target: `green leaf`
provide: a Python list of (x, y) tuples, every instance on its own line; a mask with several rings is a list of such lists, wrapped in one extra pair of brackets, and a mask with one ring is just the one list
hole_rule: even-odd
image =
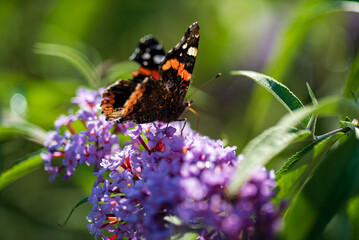
[(318, 106), (307, 107), (296, 111), (291, 114), (287, 114), (281, 119), (277, 125), (291, 126), (301, 119), (306, 117), (311, 114), (314, 113), (324, 116), (352, 116), (352, 118), (359, 116), (359, 107), (354, 102), (344, 98), (338, 97), (328, 97), (320, 100)]
[(42, 160), (40, 155), (41, 151), (39, 151), (34, 153), (27, 157), (23, 160), (4, 172), (0, 175), (0, 190), (23, 176), (31, 172), (36, 169), (40, 168), (42, 165)]
[(359, 210), (358, 212), (359, 206), (359, 195), (357, 195), (351, 199), (350, 200), (348, 204), (347, 210), (347, 214), (349, 218), (352, 225), (352, 231), (353, 229), (352, 235), (355, 236), (359, 236)]
[(359, 101), (358, 96), (351, 91), (352, 97), (353, 98), (355, 103), (358, 105), (359, 105)]
[[(283, 201), (288, 201), (293, 198), (293, 196), (297, 193), (300, 188), (302, 184), (298, 181), (306, 170), (307, 166), (305, 164), (294, 169), (292, 169), (279, 179), (275, 181), (277, 185), (276, 188), (278, 191), (276, 195), (272, 201), (278, 208)], [(285, 216), (285, 212), (283, 215)]]
[(317, 106), (318, 104), (318, 102), (313, 91), (312, 90), (309, 84), (307, 82), (306, 84), (308, 91), (309, 94), (311, 99), (314, 106)]
[[(341, 132), (330, 136), (327, 138), (320, 141), (316, 141), (306, 146), (303, 150), (298, 152), (289, 159), (282, 168), (276, 175), (277, 187), (279, 191), (274, 200), (277, 206), (284, 200), (289, 200), (296, 196), (302, 187), (305, 182), (307, 181), (308, 177), (312, 175), (314, 170), (318, 165), (327, 151), (328, 151), (337, 140), (345, 134)], [(314, 148), (312, 156), (308, 154)]]
[(244, 183), (249, 179), (254, 169), (258, 166), (263, 166), (273, 157), (281, 151), (298, 137), (300, 137), (308, 135), (309, 131), (302, 131), (294, 130), (293, 127), (298, 122), (314, 113), (318, 114), (329, 115), (359, 116), (359, 107), (353, 102), (343, 98), (337, 97), (330, 97), (319, 102), (318, 106), (302, 108), (286, 115), (277, 123), (277, 125), (267, 130), (249, 143), (243, 151), (244, 159), (238, 167), (234, 176), (231, 180), (229, 187), (229, 193), (232, 195), (236, 194)]
[[(313, 135), (315, 135), (315, 131), (317, 119), (318, 116), (315, 114), (313, 114), (310, 118), (309, 123), (308, 121), (307, 129), (310, 129)], [(318, 104), (318, 102), (309, 84), (307, 83), (306, 83), (309, 94), (313, 104), (313, 106), (317, 106)]]
[(277, 181), (284, 175), (288, 172), (290, 168), (306, 154), (312, 150), (313, 149), (315, 145), (316, 145), (321, 141), (314, 141), (305, 147), (301, 150), (296, 153), (291, 157), (290, 157), (276, 174), (276, 179)]
[(229, 190), (230, 194), (233, 195), (237, 193), (240, 188), (250, 177), (254, 168), (258, 166), (263, 166), (276, 155), (286, 148), (290, 143), (299, 138), (308, 136), (310, 132), (306, 130), (297, 130), (293, 128), (287, 127), (276, 126), (267, 130), (260, 135), (249, 143), (243, 150), (244, 160), (240, 165), (236, 171), (235, 176), (230, 185)]
[(66, 60), (75, 66), (88, 82), (91, 87), (95, 88), (99, 87), (100, 78), (97, 72), (95, 67), (87, 57), (79, 51), (70, 47), (62, 45), (57, 44), (43, 43), (37, 43), (34, 47), (34, 52), (38, 54), (60, 57)]
[(353, 97), (352, 93), (353, 94), (356, 96), (357, 96), (359, 88), (359, 55), (358, 55), (353, 62), (350, 71), (350, 73), (345, 86), (343, 95), (347, 98), (352, 99)]
[(345, 135), (346, 134), (342, 132), (338, 132), (318, 142), (320, 143), (314, 147), (313, 158), (314, 159), (322, 158), (327, 152), (328, 152), (335, 142)]
[(19, 118), (15, 118), (7, 119), (3, 119), (2, 123), (0, 126), (0, 141), (5, 140), (7, 139), (18, 135), (28, 137), (29, 139), (42, 145), (44, 141), (47, 134), (45, 130), (40, 127), (36, 125)]
[(328, 153), (316, 170), (314, 174), (305, 185), (295, 201), (290, 206), (285, 221), (285, 226), (283, 232), (284, 239), (314, 239), (318, 238), (330, 220), (356, 190), (359, 185), (359, 147), (358, 132), (352, 132), (345, 143)]
[[(231, 74), (233, 75), (246, 76), (250, 78), (263, 87), (273, 95), (288, 111), (291, 111), (304, 107), (301, 101), (284, 85), (280, 83), (274, 79), (270, 77), (256, 72), (250, 71), (232, 71)], [(305, 126), (308, 124), (306, 123), (303, 125)]]

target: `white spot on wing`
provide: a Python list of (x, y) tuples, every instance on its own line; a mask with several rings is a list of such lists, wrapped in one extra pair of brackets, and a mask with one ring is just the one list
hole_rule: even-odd
[(163, 55), (155, 55), (153, 58), (155, 64), (160, 64), (161, 63), (165, 56)]
[(147, 61), (143, 61), (143, 65), (146, 66), (148, 65), (148, 62)]
[(187, 43), (186, 43), (181, 47), (184, 49), (188, 48), (187, 47)]
[(159, 44), (155, 46), (155, 49), (159, 50), (162, 49), (162, 45), (160, 44)]
[(150, 59), (151, 56), (150, 53), (147, 52), (143, 54), (142, 57), (144, 59)]
[(190, 47), (187, 52), (188, 55), (196, 57), (197, 53), (197, 48), (194, 47)]

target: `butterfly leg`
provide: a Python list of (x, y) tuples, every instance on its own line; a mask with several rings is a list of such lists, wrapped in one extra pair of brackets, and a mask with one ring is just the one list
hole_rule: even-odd
[(181, 133), (181, 137), (183, 135), (183, 131), (186, 125), (187, 121), (186, 117), (184, 120), (183, 128), (182, 126)]
[(183, 131), (185, 127), (187, 122), (187, 118), (182, 118), (184, 119), (179, 119), (175, 121), (182, 121), (180, 122), (184, 121), (183, 127), (181, 127), (181, 136), (183, 136)]

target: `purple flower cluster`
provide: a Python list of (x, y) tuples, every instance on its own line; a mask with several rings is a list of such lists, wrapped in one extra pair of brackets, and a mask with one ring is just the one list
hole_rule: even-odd
[[(104, 116), (99, 114), (100, 95), (102, 91), (79, 89), (76, 97), (71, 100), (80, 108), (74, 113), (60, 116), (55, 122), (55, 130), (48, 133), (45, 143), (48, 151), (41, 154), (46, 169), (50, 174), (51, 182), (63, 171), (63, 178), (67, 179), (73, 174), (79, 164), (94, 165), (94, 173), (97, 178), (88, 201), (94, 206), (87, 218), (89, 222), (88, 227), (91, 233), (104, 239), (168, 239), (172, 236), (186, 232), (197, 232), (199, 239), (273, 239), (280, 222), (280, 210), (276, 210), (271, 200), (275, 194), (273, 190), (275, 186), (274, 173), (263, 168), (257, 168), (251, 179), (242, 188), (236, 197), (227, 196), (227, 187), (236, 167), (241, 161), (242, 155), (236, 156), (234, 147), (224, 147), (221, 141), (202, 136), (187, 127), (183, 129), (179, 121), (170, 124), (156, 123), (138, 125), (134, 130), (134, 123), (120, 124), (106, 121)], [(126, 135), (130, 140), (122, 149), (119, 145), (118, 134)]]
[(235, 154), (235, 147), (224, 147), (221, 141), (202, 136), (187, 128), (181, 130), (180, 123), (176, 122), (168, 126), (160, 123), (143, 124), (133, 131), (128, 130), (126, 134), (132, 138), (132, 142), (108, 158), (103, 158), (100, 171), (96, 173), (97, 179), (93, 186), (92, 193), (88, 200), (94, 206), (87, 218), (89, 222), (88, 227), (91, 233), (104, 239), (169, 239), (173, 234), (193, 231), (199, 234), (198, 239), (273, 239), (275, 231), (280, 220), (279, 212), (270, 201), (275, 195), (273, 190), (275, 186), (274, 173), (263, 168), (258, 168), (249, 182), (245, 184), (235, 198), (231, 198), (225, 193), (229, 180), (242, 157)]
[(95, 172), (99, 170), (99, 165), (103, 159), (110, 159), (111, 154), (119, 150), (118, 137), (115, 133), (126, 131), (129, 126), (133, 126), (133, 124), (116, 124), (106, 121), (104, 116), (98, 113), (99, 105), (101, 101), (101, 94), (103, 90), (89, 90), (82, 88), (77, 91), (77, 96), (72, 99), (73, 103), (79, 106), (79, 110), (76, 113), (67, 115), (69, 116), (62, 115), (54, 122), (55, 130), (49, 132), (44, 144), (48, 151), (41, 154), (45, 166), (45, 170), (50, 173), (50, 181), (54, 181), (61, 170), (64, 170), (63, 178), (68, 179), (75, 171), (79, 164), (95, 165)]

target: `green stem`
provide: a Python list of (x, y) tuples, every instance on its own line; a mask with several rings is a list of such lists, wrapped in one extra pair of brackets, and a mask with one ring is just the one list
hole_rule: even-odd
[(339, 132), (341, 132), (346, 133), (350, 131), (351, 129), (350, 127), (347, 127), (343, 128), (337, 129), (322, 135), (314, 137), (314, 138), (316, 141), (320, 141), (326, 138)]

